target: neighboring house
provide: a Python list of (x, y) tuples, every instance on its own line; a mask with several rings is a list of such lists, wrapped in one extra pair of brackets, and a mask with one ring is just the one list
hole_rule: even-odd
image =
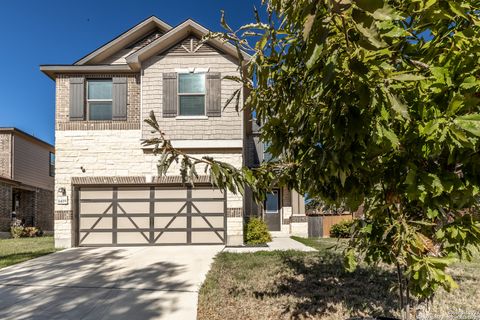
[[(252, 132), (251, 118), (247, 112), (236, 112), (234, 104), (222, 108), (239, 85), (222, 77), (238, 75), (239, 62), (236, 49), (230, 44), (212, 39), (203, 44), (199, 41), (209, 31), (190, 19), (173, 28), (154, 16), (145, 20), (71, 65), (43, 65), (40, 69), (56, 82), (56, 165), (55, 242), (57, 247), (84, 246), (162, 245), (185, 244), (221, 244), (238, 245), (243, 243), (243, 218), (260, 212), (249, 210), (253, 207), (252, 198), (212, 189), (208, 175), (200, 176), (193, 186), (182, 186), (178, 163), (172, 165), (165, 176), (158, 176), (157, 165), (159, 158), (152, 154), (152, 149), (141, 146), (141, 140), (152, 136), (150, 126), (143, 121), (153, 110), (162, 129), (175, 146), (197, 157), (207, 155), (240, 168), (244, 165), (250, 165), (247, 144)], [(306, 234), (306, 226), (302, 199), (295, 193), (281, 188), (267, 205), (268, 213), (276, 211), (280, 227), (270, 222), (271, 229)], [(297, 221), (304, 227), (296, 229)], [(291, 207), (299, 201), (298, 209)]]
[(46, 231), (53, 231), (54, 171), (55, 152), (53, 146), (35, 137), (15, 128), (0, 128), (0, 232), (8, 231), (13, 218), (23, 221), (26, 226), (36, 226)]

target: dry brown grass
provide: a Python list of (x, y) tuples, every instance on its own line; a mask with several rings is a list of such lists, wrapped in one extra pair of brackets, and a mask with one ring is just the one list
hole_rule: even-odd
[[(212, 320), (221, 319), (309, 319), (336, 320), (378, 315), (399, 317), (396, 292), (389, 289), (395, 280), (394, 272), (385, 268), (371, 267), (361, 264), (353, 274), (344, 271), (342, 257), (337, 249), (328, 249), (334, 242), (328, 238), (308, 244), (317, 248), (320, 252), (308, 253), (293, 251), (261, 252), (240, 254), (222, 253), (217, 256), (214, 263), (200, 292), (198, 312), (198, 319)], [(473, 311), (477, 310), (480, 299), (480, 260), (469, 264), (462, 263), (454, 268), (454, 274), (462, 289), (450, 293), (440, 292), (432, 307), (432, 314), (439, 315), (449, 314), (453, 307), (465, 308), (474, 305)]]

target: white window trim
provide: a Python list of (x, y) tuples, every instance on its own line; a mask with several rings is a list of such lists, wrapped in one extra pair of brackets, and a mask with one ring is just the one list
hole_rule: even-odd
[(191, 67), (193, 68), (176, 68), (175, 71), (177, 73), (205, 73), (209, 72), (210, 68), (210, 67), (201, 68), (195, 67)]
[(112, 83), (112, 91), (113, 89), (113, 79), (111, 78), (99, 78), (101, 79), (94, 78), (88, 79), (87, 77), (86, 82), (86, 110), (86, 119), (89, 121), (109, 121), (113, 120), (113, 113), (112, 115), (112, 119), (104, 120), (90, 119), (90, 102), (111, 102), (112, 106), (112, 114), (113, 112), (113, 91), (112, 94), (112, 98), (110, 99), (90, 99), (88, 98), (89, 96), (88, 92), (89, 88), (88, 82), (91, 81), (106, 80), (110, 80)]
[[(203, 94), (195, 93), (181, 93), (179, 92), (180, 82), (180, 75), (183, 74), (188, 74), (193, 73), (191, 72), (177, 72), (177, 114), (176, 119), (181, 120), (203, 119), (208, 119), (208, 117), (206, 113), (206, 99), (207, 95), (206, 88), (206, 72), (193, 72), (194, 73), (200, 73), (204, 74), (205, 80), (204, 78), (205, 89), (204, 87), (204, 92)], [(180, 112), (180, 96), (200, 96), (203, 95), (204, 97), (204, 114), (202, 115), (181, 115)], [(193, 68), (196, 69), (201, 69), (199, 68)], [(186, 70), (190, 70), (188, 69), (183, 69)]]
[(180, 120), (207, 120), (209, 117), (205, 115), (191, 116), (182, 116), (180, 115), (175, 117), (177, 118), (175, 119)]

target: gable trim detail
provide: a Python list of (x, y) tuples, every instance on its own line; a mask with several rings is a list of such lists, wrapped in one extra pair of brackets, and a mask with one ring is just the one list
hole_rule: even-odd
[(75, 62), (74, 65), (85, 65), (98, 63), (110, 55), (120, 50), (129, 45), (130, 45), (141, 37), (146, 35), (151, 32), (156, 28), (161, 29), (164, 33), (173, 28), (171, 26), (158, 18), (154, 16), (151, 16), (107, 43)]
[[(157, 55), (171, 48), (186, 38), (192, 35), (200, 38), (207, 34), (210, 31), (193, 20), (189, 19), (170, 30), (162, 36), (135, 52), (126, 57), (126, 62), (135, 72), (141, 69), (141, 62), (155, 55)], [(205, 43), (209, 45), (237, 59), (238, 59), (238, 53), (236, 47), (230, 43), (222, 41), (219, 39), (211, 39)], [(240, 52), (245, 59), (251, 59), (250, 55), (244, 52)]]

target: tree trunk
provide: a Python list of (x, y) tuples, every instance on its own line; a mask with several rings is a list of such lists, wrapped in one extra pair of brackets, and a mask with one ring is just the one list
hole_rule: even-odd
[(406, 314), (405, 309), (404, 292), (403, 279), (403, 275), (400, 264), (398, 263), (396, 264), (397, 268), (397, 275), (398, 279), (397, 279), (399, 287), (400, 308), (401, 315), (401, 319), (404, 320), (408, 320), (408, 314)]

